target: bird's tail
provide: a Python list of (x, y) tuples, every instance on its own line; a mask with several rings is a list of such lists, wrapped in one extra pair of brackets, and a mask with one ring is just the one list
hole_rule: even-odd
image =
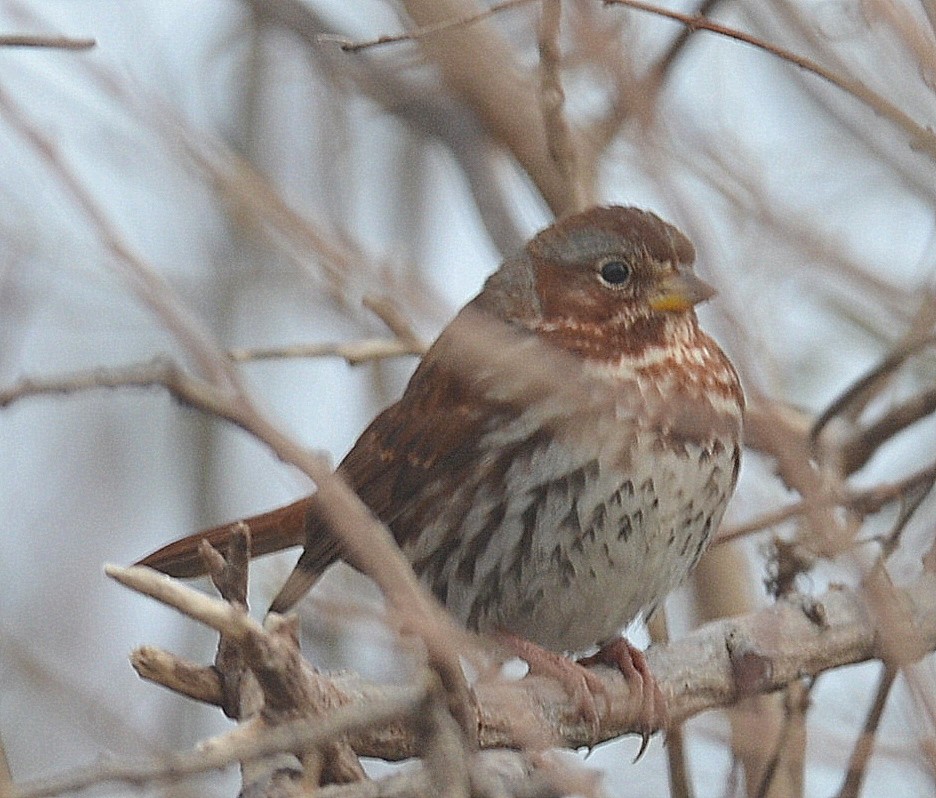
[(286, 506), (240, 521), (205, 530), (170, 543), (139, 561), (135, 565), (145, 565), (175, 578), (189, 578), (206, 574), (206, 567), (198, 551), (200, 542), (205, 539), (214, 547), (223, 551), (233, 531), (243, 523), (249, 528), (251, 539), (251, 558), (261, 556), (304, 543), (306, 534), (306, 519), (312, 497), (305, 497)]

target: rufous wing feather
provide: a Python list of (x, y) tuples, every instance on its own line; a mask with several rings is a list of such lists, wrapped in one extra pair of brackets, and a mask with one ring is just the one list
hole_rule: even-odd
[[(379, 520), (388, 526), (398, 542), (402, 543), (426, 522), (426, 515), (438, 510), (425, 494), (424, 487), (445, 473), (450, 473), (471, 456), (476, 443), (478, 423), (490, 417), (482, 411), (473, 412), (466, 404), (465, 386), (456, 372), (446, 366), (447, 338), (437, 343), (418, 368), (401, 400), (383, 411), (367, 428), (338, 468), (338, 473), (359, 496)], [(270, 611), (282, 613), (292, 608), (310, 589), (326, 569), (341, 556), (340, 545), (328, 530), (328, 524), (313, 501), (307, 517), (305, 548), (295, 568), (270, 606)]]

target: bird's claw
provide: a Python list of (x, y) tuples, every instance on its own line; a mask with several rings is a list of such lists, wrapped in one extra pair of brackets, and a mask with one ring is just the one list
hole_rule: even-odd
[(601, 717), (596, 696), (604, 697), (606, 707), (610, 707), (610, 697), (606, 687), (600, 678), (574, 660), (546, 649), (528, 640), (509, 633), (501, 633), (497, 636), (519, 657), (527, 662), (530, 673), (549, 677), (554, 679), (562, 685), (566, 693), (575, 703), (581, 719), (590, 726), (592, 743), (596, 743), (600, 740)]
[(650, 670), (649, 665), (643, 652), (633, 646), (624, 638), (620, 638), (604, 646), (593, 655), (579, 659), (578, 663), (586, 668), (598, 664), (616, 667), (623, 675), (634, 695), (634, 700), (639, 703), (636, 721), (641, 738), (641, 744), (633, 762), (639, 761), (648, 747), (651, 735), (655, 729), (667, 726), (667, 712), (666, 701), (657, 681)]

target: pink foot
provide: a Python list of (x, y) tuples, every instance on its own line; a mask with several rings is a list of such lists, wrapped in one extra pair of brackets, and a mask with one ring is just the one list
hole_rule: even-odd
[(502, 631), (496, 637), (519, 657), (527, 662), (531, 674), (546, 676), (557, 680), (575, 702), (582, 719), (591, 726), (594, 739), (597, 740), (600, 727), (600, 716), (596, 699), (598, 695), (605, 697), (606, 706), (610, 706), (610, 699), (604, 684), (596, 675), (577, 662), (567, 657), (548, 650), (524, 638)]
[(599, 664), (615, 667), (622, 673), (630, 688), (634, 693), (634, 700), (640, 703), (637, 717), (638, 727), (641, 731), (642, 743), (635, 760), (640, 758), (648, 746), (650, 735), (656, 728), (666, 725), (667, 719), (666, 700), (655, 678), (652, 674), (643, 652), (631, 645), (626, 638), (620, 638), (602, 647), (596, 654), (578, 660), (579, 665), (588, 667)]

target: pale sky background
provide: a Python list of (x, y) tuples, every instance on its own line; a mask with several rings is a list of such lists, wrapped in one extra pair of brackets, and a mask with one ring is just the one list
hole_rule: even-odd
[[(89, 53), (0, 49), (0, 95), (53, 143), (126, 241), (163, 276), (225, 347), (353, 339), (384, 334), (384, 327), (358, 305), (361, 294), (412, 268), (431, 287), (400, 302), (428, 339), (476, 292), (501, 257), (448, 145), (409, 128), (373, 101), (346, 99), (326, 88), (323, 61), (282, 30), (257, 32), (241, 2), (9, 0), (0, 6), (0, 33), (52, 32), (97, 39)], [(752, 48), (701, 32), (684, 53), (658, 107), (658, 127), (626, 126), (602, 167), (603, 199), (652, 209), (682, 227), (698, 245), (698, 271), (721, 292), (700, 316), (736, 360), (746, 383), (814, 413), (820, 410), (903, 335), (924, 291), (934, 289), (934, 163), (900, 131), (844, 93)], [(0, 732), (17, 781), (49, 775), (111, 755), (126, 758), (180, 749), (230, 726), (216, 709), (194, 706), (136, 678), (126, 659), (131, 649), (146, 642), (208, 661), (215, 639), (203, 629), (105, 579), (104, 562), (127, 563), (178, 535), (274, 507), (308, 491), (307, 482), (242, 433), (183, 409), (155, 388), (29, 399), (0, 411)], [(20, 378), (137, 362), (179, 351), (157, 320), (130, 295), (92, 227), (0, 108), (0, 388)], [(936, 74), (888, 23), (880, 3), (726, 3), (720, 18), (824, 62), (879, 91), (922, 125), (936, 125), (931, 86)], [(259, 401), (301, 442), (340, 459), (375, 412), (400, 394), (415, 360), (352, 368), (337, 359), (250, 364), (242, 368)], [(354, 241), (376, 268), (349, 290), (349, 311), (334, 307), (312, 252), (255, 237), (190, 155), (191, 146), (220, 159), (229, 150), (250, 158), (297, 211)], [(813, 693), (807, 795), (833, 794), (878, 674), (872, 663), (825, 677)], [(883, 721), (887, 750), (875, 757), (866, 794), (936, 795), (913, 732), (919, 719), (899, 684)], [(664, 756), (659, 738), (636, 766), (634, 738), (600, 747), (587, 762), (607, 771), (609, 794), (666, 795)], [(728, 779), (724, 722), (712, 712), (689, 724), (698, 796), (724, 796)], [(514, 167), (502, 157), (489, 173), (509, 212), (499, 220), (521, 240), (549, 222), (549, 213)], [(855, 482), (892, 481), (933, 459), (936, 428), (924, 423), (883, 451)], [(752, 456), (728, 520), (738, 521), (791, 500), (762, 459)], [(399, 31), (399, 18), (386, 4), (322, 3), (336, 29), (353, 37)], [(669, 22), (615, 8), (607, 14), (628, 15), (634, 62), (649, 63), (679, 30)], [(932, 539), (935, 504), (931, 498), (910, 530), (899, 562), (909, 575)], [(258, 614), (295, 555), (257, 565), (254, 584)], [(536, 61), (529, 11), (505, 13), (497, 22)], [(602, 104), (585, 76), (568, 77), (569, 109), (587, 116)], [(377, 671), (368, 647), (341, 646), (329, 664)], [(234, 795), (236, 775), (231, 771), (177, 789)], [(417, 52), (406, 44), (367, 54), (389, 69)], [(921, 10), (909, 0), (894, 5), (915, 19), (926, 52), (936, 52)], [(762, 537), (748, 543), (754, 588), (763, 582)], [(835, 565), (820, 569), (803, 588), (820, 592), (827, 579), (848, 579)], [(902, 378), (893, 391), (934, 377), (931, 361)], [(352, 65), (355, 57), (321, 44), (334, 63)]]

